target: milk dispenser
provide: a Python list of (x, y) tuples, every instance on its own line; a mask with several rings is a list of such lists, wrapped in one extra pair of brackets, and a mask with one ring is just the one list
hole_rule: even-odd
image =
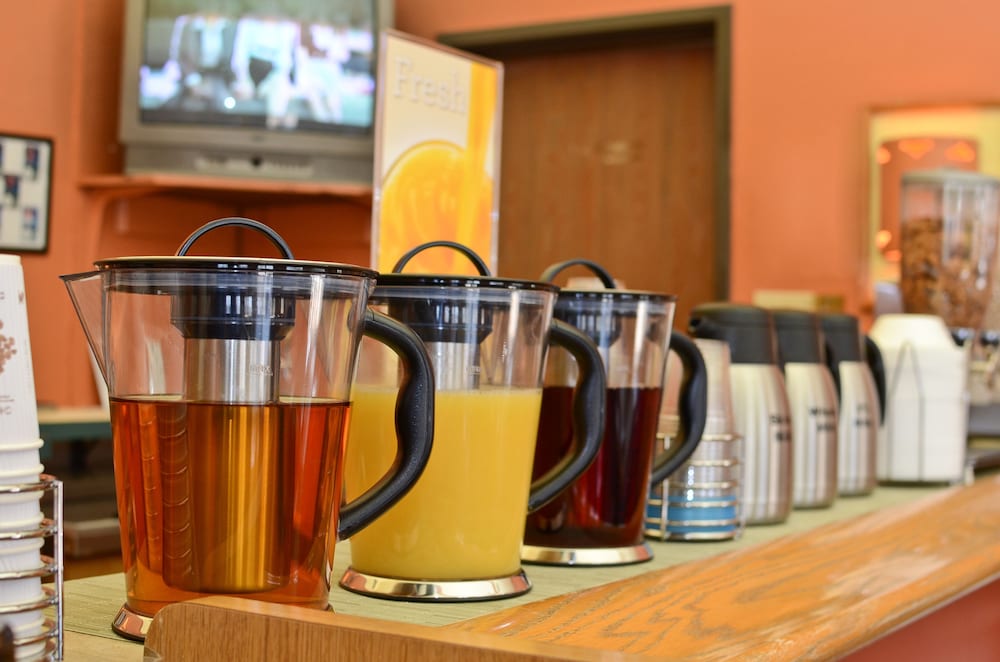
[(931, 482), (959, 482), (964, 476), (968, 414), (968, 348), (957, 346), (940, 316), (894, 314), (877, 317), (869, 335), (880, 347), (885, 367), (886, 391), (886, 417), (878, 436), (877, 471), (880, 481)]

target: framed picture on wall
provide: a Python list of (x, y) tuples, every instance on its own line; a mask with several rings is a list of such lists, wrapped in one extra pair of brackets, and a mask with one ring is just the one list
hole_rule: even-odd
[(0, 134), (0, 252), (43, 252), (47, 250), (51, 196), (52, 140), (37, 137)]

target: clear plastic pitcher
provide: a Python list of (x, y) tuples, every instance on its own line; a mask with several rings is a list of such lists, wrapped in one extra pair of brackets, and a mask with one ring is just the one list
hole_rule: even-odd
[[(327, 535), (346, 537), (363, 528), (413, 486), (429, 455), (433, 425), (433, 379), (421, 339), (402, 325), (366, 307), (377, 273), (361, 267), (295, 260), (285, 242), (269, 228), (249, 219), (222, 219), (203, 226), (186, 240), (175, 256), (121, 258), (98, 261), (96, 271), (63, 277), (109, 388), (117, 497), (128, 602), (114, 625), (122, 635), (141, 639), (150, 619), (165, 604), (211, 594), (236, 594), (253, 599), (323, 608), (327, 605), (332, 544)], [(351, 405), (350, 394), (361, 335), (369, 335), (400, 353), (401, 377), (389, 403), (399, 414), (390, 433), (400, 449), (379, 485), (341, 507), (344, 444)], [(230, 224), (263, 231), (282, 252), (282, 259), (187, 256), (187, 251), (203, 233)]]
[[(595, 456), (603, 428), (605, 378), (597, 348), (583, 334), (551, 318), (558, 288), (548, 283), (492, 277), (483, 261), (466, 247), (447, 241), (422, 245), (402, 257), (391, 274), (380, 274), (371, 305), (408, 325), (422, 338), (434, 365), (436, 425), (434, 448), (426, 470), (412, 491), (379, 520), (351, 539), (351, 564), (340, 585), (362, 594), (413, 600), (480, 600), (518, 595), (531, 587), (521, 567), (520, 554), (526, 514), (553, 498), (583, 472)], [(350, 497), (372, 484), (392, 461), (391, 394), (397, 385), (397, 359), (372, 343), (364, 342), (355, 391), (348, 451), (346, 493)], [(542, 379), (546, 356), (551, 344), (565, 348), (574, 358), (582, 377), (573, 399), (581, 442), (564, 454), (558, 467), (532, 484), (532, 466), (542, 395)], [(480, 276), (398, 274), (414, 254), (437, 246), (463, 251), (479, 269)]]
[[(528, 518), (521, 558), (528, 562), (563, 565), (614, 565), (651, 560), (652, 552), (644, 540), (644, 521), (650, 482), (660, 483), (687, 460), (698, 446), (705, 423), (707, 374), (702, 355), (691, 340), (671, 330), (676, 297), (656, 292), (620, 289), (606, 269), (587, 259), (573, 259), (553, 265), (542, 274), (542, 280), (550, 282), (563, 270), (573, 266), (585, 266), (600, 278), (602, 289), (561, 289), (556, 303), (554, 316), (586, 334), (597, 345), (608, 376), (605, 397), (606, 416), (601, 448), (593, 464), (564, 493)], [(568, 396), (578, 382), (578, 370), (563, 351), (554, 348), (548, 360), (534, 468), (539, 475), (557, 466), (561, 455), (578, 443)], [(681, 427), (677, 446), (670, 452), (654, 452), (669, 349), (675, 350), (683, 365), (679, 412)]]

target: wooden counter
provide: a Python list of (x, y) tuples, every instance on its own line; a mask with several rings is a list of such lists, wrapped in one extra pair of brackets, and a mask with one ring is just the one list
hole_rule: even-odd
[[(403, 635), (441, 647), (474, 635), (476, 642), (496, 642), (496, 649), (538, 644), (529, 657), (499, 657), (495, 659), (610, 659), (599, 652), (636, 659), (667, 656), (694, 659), (790, 659), (840, 657), (1000, 577), (1000, 475), (987, 475), (968, 487), (880, 487), (872, 497), (839, 500), (831, 510), (796, 511), (785, 525), (750, 528), (741, 540), (717, 543), (652, 543), (656, 557), (650, 563), (612, 568), (525, 567), (535, 586), (526, 596), (494, 602), (422, 605), (365, 598), (334, 587), (330, 600), (335, 613), (309, 612), (310, 619), (333, 629), (350, 625), (384, 641)], [(67, 659), (86, 659), (86, 647), (100, 651), (102, 659), (142, 659), (142, 647), (117, 639), (108, 626), (125, 594), (122, 575), (111, 575), (66, 583)], [(218, 656), (246, 654), (248, 627), (232, 627)], [(338, 578), (349, 561), (349, 546), (340, 544), (333, 575)], [(203, 618), (184, 623), (187, 638)]]

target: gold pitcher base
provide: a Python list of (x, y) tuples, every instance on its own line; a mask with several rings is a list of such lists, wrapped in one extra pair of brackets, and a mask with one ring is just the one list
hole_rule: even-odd
[(607, 566), (633, 564), (651, 560), (653, 556), (652, 551), (648, 544), (643, 543), (633, 546), (606, 548), (567, 548), (527, 545), (522, 546), (521, 557), (523, 562), (544, 565), (589, 566)]
[(356, 571), (349, 567), (340, 581), (340, 585), (347, 590), (367, 596), (408, 601), (442, 602), (484, 601), (512, 597), (526, 593), (531, 587), (531, 583), (522, 569), (511, 576), (487, 579), (446, 581), (424, 580), (411, 580), (383, 577)]

